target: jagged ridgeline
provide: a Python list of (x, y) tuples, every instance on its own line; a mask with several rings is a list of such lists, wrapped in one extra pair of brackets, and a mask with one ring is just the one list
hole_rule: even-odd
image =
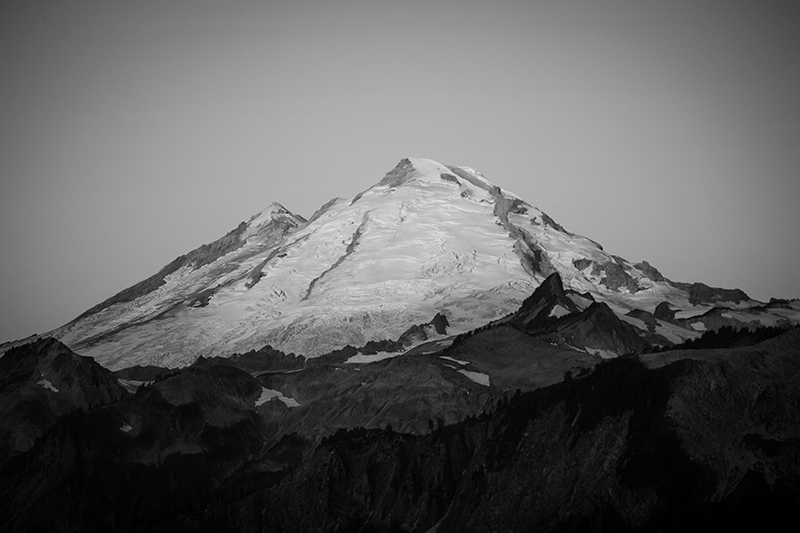
[[(459, 422), (447, 422), (448, 410), (405, 415), (428, 418), (422, 431), (398, 431), (395, 419), (367, 430), (369, 416), (335, 428), (335, 406), (315, 424), (325, 435), (302, 426), (286, 427), (288, 412), (304, 409), (276, 397), (264, 402), (266, 386), (276, 386), (275, 375), (257, 376), (226, 365), (178, 370), (130, 393), (103, 397), (98, 404), (77, 406), (53, 419), (28, 449), (4, 458), (0, 470), (0, 520), (11, 531), (53, 530), (107, 531), (444, 531), (669, 531), (743, 529), (793, 530), (800, 526), (797, 458), (800, 453), (796, 399), (800, 394), (799, 330), (793, 330), (751, 347), (722, 350), (694, 350), (689, 358), (676, 352), (610, 359), (582, 372), (569, 372), (556, 383), (529, 391), (484, 397)], [(53, 374), (60, 358), (76, 359), (67, 348), (53, 341), (40, 341), (6, 354), (36, 370), (26, 379), (17, 371), (14, 385), (4, 378), (2, 394), (26, 381), (41, 396), (64, 394), (64, 378)], [(402, 360), (407, 372), (431, 366), (430, 356), (408, 356), (362, 366), (359, 378), (369, 384), (391, 375), (404, 381), (390, 396), (414, 383), (395, 366)], [(75, 379), (108, 379), (111, 373), (97, 366), (98, 378), (82, 372)], [(322, 366), (293, 373), (311, 373), (319, 383)], [(50, 386), (30, 381), (48, 374)], [(364, 400), (347, 394), (351, 406)]]
[(178, 257), (156, 274), (98, 304), (49, 335), (4, 345), (0, 359), (0, 531), (104, 531), (381, 532), (799, 530), (800, 522), (800, 301), (755, 302), (740, 290), (671, 281), (647, 261), (634, 262), (609, 254), (596, 242), (569, 231), (539, 209), (468, 167), (446, 166), (428, 159), (404, 159), (381, 180), (349, 200), (334, 198), (306, 220), (275, 203), (218, 240)]

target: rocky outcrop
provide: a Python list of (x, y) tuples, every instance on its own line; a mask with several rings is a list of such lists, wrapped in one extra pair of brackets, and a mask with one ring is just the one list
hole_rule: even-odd
[(246, 284), (246, 288), (249, 289), (253, 288), (264, 276), (263, 269), (275, 259), (279, 259), (285, 257), (288, 247), (301, 243), (305, 239), (301, 237), (284, 246), (278, 246), (271, 250), (265, 259), (258, 264), (248, 275), (249, 280)]
[(510, 317), (509, 322), (528, 334), (534, 334), (538, 332), (548, 331), (562, 316), (580, 311), (576, 304), (569, 298), (564, 290), (561, 277), (558, 273), (553, 273), (544, 280), (531, 295), (523, 301), (519, 310)]
[(457, 177), (451, 174), (447, 173), (441, 173), (440, 176), (442, 180), (447, 181), (460, 185), (460, 183)]
[(337, 203), (345, 201), (343, 198), (335, 197), (330, 200), (321, 206), (317, 211), (312, 214), (308, 221), (309, 224), (315, 221)]
[(605, 262), (601, 264), (589, 259), (583, 258), (573, 260), (573, 266), (580, 271), (592, 266), (591, 275), (600, 277), (599, 283), (610, 290), (618, 292), (623, 289), (630, 293), (636, 293), (639, 289), (638, 283), (628, 272), (625, 268), (623, 261), (615, 257), (614, 260)]
[(511, 324), (528, 335), (557, 334), (560, 340), (571, 347), (609, 356), (637, 352), (650, 346), (633, 326), (620, 320), (606, 304), (601, 302), (593, 302), (584, 309), (580, 309), (568, 295), (564, 289), (559, 273), (553, 273), (522, 304), (519, 311), (500, 321)]
[(670, 281), (662, 275), (656, 268), (651, 265), (646, 261), (641, 262), (634, 265), (634, 266), (641, 271), (646, 277), (655, 282), (666, 281)]
[(413, 165), (409, 159), (404, 158), (390, 171), (384, 176), (378, 184), (377, 186), (396, 187), (404, 183), (410, 179), (416, 171)]
[(749, 296), (740, 289), (726, 289), (708, 286), (702, 283), (677, 283), (676, 281), (675, 285), (680, 288), (687, 290), (689, 294), (689, 300), (692, 305), (713, 304), (720, 302), (729, 302), (734, 303), (745, 302), (750, 300)]
[(653, 313), (654, 317), (657, 319), (663, 320), (667, 322), (674, 322), (675, 318), (676, 310), (670, 306), (669, 302), (663, 301), (657, 305)]
[(569, 345), (579, 347), (587, 350), (591, 353), (600, 353), (607, 357), (639, 352), (649, 347), (649, 343), (642, 338), (636, 328), (621, 320), (617, 316), (604, 302), (594, 302), (581, 314), (565, 317), (552, 328), (561, 335)]
[(311, 281), (302, 300), (307, 300), (311, 294), (314, 286), (328, 274), (340, 265), (351, 255), (352, 255), (358, 245), (360, 240), (369, 221), (369, 214), (365, 213), (363, 216), (362, 221), (350, 238), (350, 240), (342, 256), (340, 257), (331, 265), (318, 276), (311, 280)]

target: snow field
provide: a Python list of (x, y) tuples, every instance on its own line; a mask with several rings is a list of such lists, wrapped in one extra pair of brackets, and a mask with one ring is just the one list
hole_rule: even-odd
[(258, 407), (271, 400), (276, 398), (282, 402), (288, 407), (299, 407), (300, 405), (294, 398), (286, 397), (282, 392), (275, 390), (262, 387), (262, 391), (260, 396), (255, 402), (254, 406)]
[(484, 386), (490, 386), (490, 379), (488, 375), (483, 373), (476, 372), (460, 369), (456, 371), (462, 374), (469, 379), (474, 382)]

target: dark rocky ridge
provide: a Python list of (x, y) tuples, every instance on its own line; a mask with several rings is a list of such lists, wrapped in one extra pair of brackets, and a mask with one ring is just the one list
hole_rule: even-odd
[(625, 269), (624, 262), (619, 258), (615, 257), (616, 261), (610, 261), (601, 265), (589, 259), (579, 259), (573, 260), (573, 264), (577, 269), (582, 270), (592, 265), (591, 274), (595, 276), (602, 276), (599, 283), (612, 290), (618, 292), (623, 288), (632, 293), (636, 293), (639, 289), (637, 282)]
[(309, 298), (315, 285), (320, 281), (329, 273), (339, 266), (354, 252), (358, 245), (361, 237), (370, 219), (368, 213), (364, 213), (361, 223), (352, 235), (350, 240), (342, 256), (337, 259), (331, 266), (320, 274), (316, 278), (312, 279), (302, 300), (305, 300)]
[(657, 282), (662, 281), (668, 281), (656, 268), (651, 265), (646, 261), (643, 261), (634, 265), (637, 268), (642, 271), (643, 274), (650, 279)]
[(10, 350), (0, 358), (0, 467), (10, 458), (27, 450), (56, 423), (57, 418), (76, 410), (85, 410), (125, 398), (129, 395), (112, 373), (95, 362), (92, 358), (80, 356), (55, 339), (46, 338)]
[(246, 288), (250, 289), (258, 283), (264, 276), (263, 269), (274, 260), (284, 257), (287, 249), (292, 246), (297, 244), (309, 237), (305, 236), (295, 240), (283, 246), (279, 246), (273, 249), (264, 260), (255, 267), (248, 275), (250, 279), (246, 284)]
[[(582, 310), (568, 297), (558, 273), (552, 273), (522, 304), (520, 310), (501, 321), (513, 325), (528, 335), (555, 334), (561, 342), (571, 347), (581, 349), (610, 351), (618, 355), (640, 351), (650, 346), (649, 342), (643, 339), (638, 330), (629, 324), (620, 320), (607, 304), (600, 302), (593, 302), (586, 308)], [(553, 313), (557, 306), (561, 307), (567, 314)]]
[(651, 345), (643, 339), (636, 328), (625, 322), (621, 321), (613, 311), (604, 302), (594, 302), (585, 310), (578, 315), (564, 317), (553, 328), (571, 345), (609, 351), (619, 355), (640, 352)]
[[(288, 435), (275, 442), (266, 439), (270, 431), (263, 418), (273, 406), (253, 407), (260, 382), (243, 372), (225, 367), (184, 372), (161, 381), (126, 400), (64, 417), (28, 452), (0, 471), (0, 520), (11, 530), (221, 531), (429, 531), (583, 531), (594, 529), (622, 531), (685, 531), (800, 528), (800, 421), (796, 407), (800, 392), (799, 333), (794, 331), (748, 349), (691, 352), (692, 360), (677, 352), (638, 357), (623, 357), (603, 363), (581, 378), (571, 374), (561, 383), (503, 400), (459, 423), (442, 425), (434, 420), (425, 435), (400, 434), (390, 429), (349, 429), (317, 441)], [(385, 364), (405, 364), (400, 357)]]
[[(76, 322), (85, 317), (98, 313), (115, 304), (128, 302), (154, 291), (166, 283), (165, 277), (186, 266), (191, 266), (196, 269), (213, 262), (225, 255), (236, 250), (245, 244), (244, 236), (249, 224), (241, 222), (237, 227), (215, 241), (204, 245), (174, 259), (155, 274), (123, 290), (89, 309), (74, 319), (71, 323)], [(273, 219), (269, 226), (269, 233), (262, 236), (276, 243), (285, 235), (298, 227), (300, 223), (305, 222), (303, 218), (292, 214), (280, 206), (281, 211)], [(194, 304), (205, 305), (215, 289), (206, 289), (203, 294), (197, 294), (194, 298)]]
[(711, 287), (702, 283), (681, 283), (675, 282), (674, 286), (688, 290), (690, 303), (693, 305), (712, 304), (719, 302), (731, 302), (735, 303), (744, 302), (750, 300), (749, 296), (740, 289), (727, 289)]
[(519, 310), (511, 317), (510, 322), (526, 333), (545, 331), (559, 320), (559, 316), (551, 316), (556, 307), (560, 306), (570, 313), (576, 313), (580, 311), (576, 304), (567, 297), (560, 275), (556, 272), (547, 277), (532, 294), (523, 301)]
[[(207, 368), (218, 365), (229, 365), (251, 373), (290, 371), (341, 363), (356, 355), (373, 355), (379, 352), (400, 352), (419, 342), (430, 339), (431, 330), (440, 335), (445, 335), (449, 326), (446, 316), (439, 312), (429, 323), (413, 325), (396, 339), (373, 340), (360, 347), (347, 346), (315, 358), (310, 358), (292, 353), (287, 354), (268, 345), (242, 354), (234, 354), (229, 357), (199, 357), (191, 366), (195, 368)], [(116, 371), (115, 375), (124, 379), (150, 380), (156, 376), (170, 373), (169, 369), (158, 367), (133, 367)]]
[[(748, 363), (754, 352), (734, 352), (706, 361), (678, 361), (656, 370), (647, 370), (634, 358), (622, 358), (602, 364), (588, 377), (575, 379), (501, 403), (496, 412), (434, 431), (430, 436), (412, 437), (385, 431), (351, 431), (330, 437), (281, 483), (235, 507), (204, 513), (201, 520), (219, 527), (232, 521), (259, 525), (251, 531), (425, 531), (436, 526), (434, 531), (679, 531), (781, 529), (800, 527), (800, 488), (798, 416), (783, 404), (798, 393), (796, 378), (791, 385), (774, 388), (786, 375), (797, 375), (796, 337), (787, 341), (791, 351), (769, 346), (770, 356)], [(769, 406), (750, 394), (750, 389), (769, 389)], [(719, 460), (720, 443), (724, 454), (743, 458), (736, 465)], [(180, 523), (189, 529), (198, 524), (199, 517)], [(704, 422), (698, 424), (692, 413), (702, 412)], [(774, 428), (769, 436), (761, 432), (766, 426)]]

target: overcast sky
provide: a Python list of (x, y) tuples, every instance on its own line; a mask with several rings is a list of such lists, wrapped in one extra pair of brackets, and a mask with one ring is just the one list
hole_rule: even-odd
[(647, 260), (671, 279), (741, 289), (756, 298), (800, 297), (800, 3), (793, 1), (396, 1), (78, 1), (6, 0), (0, 12), (0, 342), (59, 327), (103, 299), (152, 274), (175, 257), (219, 237), (275, 200), (306, 218), (333, 196), (350, 197), (374, 184), (403, 157), (428, 157), (446, 164), (475, 166), (490, 180), (543, 210), (569, 230), (599, 241), (607, 251), (634, 261)]

